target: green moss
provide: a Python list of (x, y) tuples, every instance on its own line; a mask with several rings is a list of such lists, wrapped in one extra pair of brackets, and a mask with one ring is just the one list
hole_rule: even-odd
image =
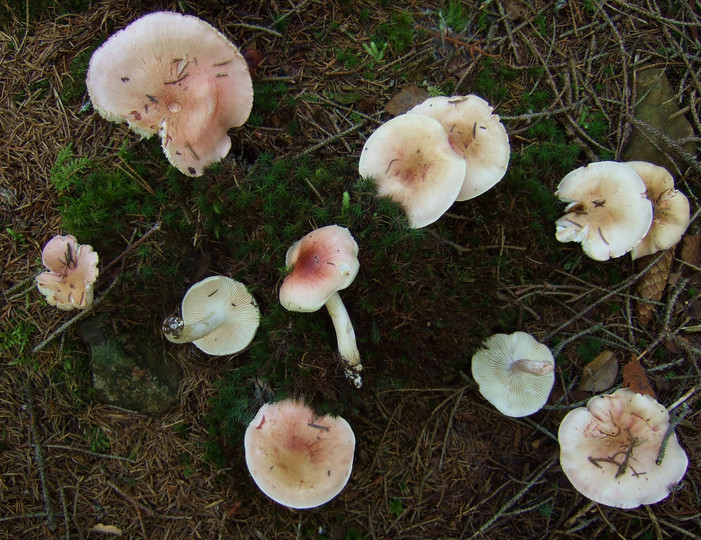
[(373, 36), (372, 41), (380, 49), (386, 44), (395, 55), (400, 55), (407, 51), (414, 42), (415, 38), (415, 25), (412, 14), (407, 11), (401, 11), (390, 14), (389, 21), (382, 22), (377, 28)]
[(455, 33), (460, 33), (466, 30), (470, 22), (469, 14), (463, 2), (451, 0), (441, 9), (440, 14), (446, 25)]
[(511, 94), (508, 83), (517, 79), (519, 75), (518, 72), (498, 62), (491, 58), (486, 58), (482, 63), (482, 68), (478, 74), (475, 81), (475, 93), (486, 99), (492, 104), (496, 104), (507, 99)]
[(68, 75), (62, 80), (62, 91), (60, 97), (62, 102), (67, 105), (74, 105), (81, 102), (86, 93), (86, 85), (85, 80), (90, 59), (94, 51), (98, 47), (98, 43), (82, 51), (75, 56), (70, 65)]

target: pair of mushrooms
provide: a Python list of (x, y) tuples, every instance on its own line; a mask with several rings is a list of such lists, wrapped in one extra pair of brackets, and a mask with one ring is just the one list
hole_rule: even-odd
[(556, 238), (562, 242), (580, 242), (585, 253), (593, 259), (603, 261), (630, 252), (633, 259), (671, 248), (679, 241), (690, 223), (690, 207), (687, 198), (680, 192), (675, 190), (673, 176), (664, 168), (644, 161), (620, 162), (604, 161), (589, 164), (571, 172), (563, 178), (555, 193), (563, 202), (567, 202), (566, 214), (556, 222)]
[[(671, 433), (662, 452), (661, 447), (670, 425), (668, 411), (652, 397), (624, 388), (607, 395), (593, 397), (586, 406), (571, 410), (561, 422), (558, 432), (561, 466), (569, 480), (578, 491), (595, 502), (619, 508), (634, 508), (642, 504), (652, 504), (664, 499), (685, 474), (689, 460), (679, 444), (675, 434)], [(510, 335), (497, 334), (489, 338), (472, 359), (472, 373), (482, 395), (504, 415), (514, 417), (526, 416), (540, 410), (547, 400), (554, 382), (554, 361), (550, 350), (527, 333), (516, 332)]]
[[(192, 286), (186, 294), (182, 302), (182, 317), (169, 317), (162, 326), (167, 339), (175, 343), (192, 342), (205, 353), (212, 355), (229, 355), (243, 350), (253, 338), (258, 327), (260, 314), (256, 301), (243, 284), (225, 276), (212, 276)], [(97, 266), (99, 258), (90, 245), (80, 245), (72, 235), (59, 236), (49, 240), (42, 252), (42, 262), (48, 270), (39, 274), (36, 279), (37, 286), (49, 304), (63, 310), (88, 309), (93, 303), (93, 287), (99, 273)]]
[[(286, 264), (291, 270), (280, 288), (280, 302), (287, 310), (299, 312), (313, 312), (326, 305), (336, 332), (339, 353), (345, 365), (345, 374), (357, 388), (362, 385), (360, 356), (352, 323), (338, 291), (346, 288), (354, 281), (359, 269), (358, 246), (348, 229), (335, 225), (330, 225), (310, 232), (291, 246), (286, 255)], [(172, 316), (163, 322), (163, 332), (168, 340), (175, 343), (192, 342), (207, 354), (216, 355), (233, 354), (242, 350), (250, 343), (258, 327), (260, 314), (256, 301), (243, 284), (223, 276), (213, 276), (193, 285), (182, 300), (182, 317)]]
[(228, 128), (242, 126), (249, 117), (253, 102), (253, 87), (247, 64), (239, 49), (213, 27), (198, 18), (173, 12), (156, 12), (141, 17), (110, 37), (91, 57), (86, 83), (93, 106), (103, 118), (113, 122), (127, 122), (130, 128), (142, 137), (160, 135), (164, 152), (170, 163), (187, 176), (201, 176), (205, 167), (223, 158), (230, 151), (231, 141), (227, 134)]
[(363, 147), (359, 162), (360, 176), (371, 177), (377, 182), (378, 195), (392, 198), (404, 206), (411, 228), (420, 228), (435, 222), (457, 201), (463, 201), (479, 196), (500, 181), (507, 169), (510, 153), (509, 139), (505, 129), (489, 104), (477, 95), (429, 98), (406, 113), (387, 121), (371, 134)]

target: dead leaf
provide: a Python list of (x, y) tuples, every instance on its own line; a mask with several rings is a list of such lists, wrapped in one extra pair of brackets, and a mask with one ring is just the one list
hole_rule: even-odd
[(425, 90), (415, 86), (408, 86), (404, 88), (389, 101), (385, 107), (385, 111), (393, 116), (397, 116), (403, 114), (424, 101), (429, 97), (429, 93)]
[(598, 393), (606, 390), (612, 387), (618, 373), (618, 362), (613, 352), (605, 350), (583, 368), (581, 383), (577, 386), (577, 390), (587, 391), (593, 393)]
[(634, 358), (623, 367), (623, 386), (628, 388), (637, 393), (650, 395), (651, 397), (656, 398), (656, 395), (650, 383), (645, 370), (636, 357), (632, 357)]
[(100, 523), (92, 527), (91, 531), (101, 533), (116, 535), (122, 535), (122, 530), (112, 525), (106, 525)]

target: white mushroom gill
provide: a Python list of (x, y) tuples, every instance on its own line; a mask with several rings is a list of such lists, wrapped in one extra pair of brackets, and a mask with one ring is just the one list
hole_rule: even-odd
[(185, 324), (180, 317), (174, 316), (167, 318), (162, 325), (162, 329), (166, 337), (170, 342), (179, 344), (192, 342), (208, 335), (224, 323), (226, 319), (225, 314), (221, 311), (211, 311), (205, 318), (190, 324)]

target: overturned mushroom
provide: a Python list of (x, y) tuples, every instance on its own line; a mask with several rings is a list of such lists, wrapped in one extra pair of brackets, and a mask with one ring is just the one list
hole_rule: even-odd
[(191, 342), (205, 353), (212, 355), (226, 355), (238, 353), (250, 344), (259, 325), (260, 312), (254, 298), (242, 283), (224, 276), (212, 276), (197, 283), (188, 290), (182, 302), (182, 318), (175, 316), (167, 318), (163, 324), (163, 331), (167, 339), (174, 343), (187, 343)]
[(433, 223), (443, 215), (456, 200), (465, 177), (466, 161), (451, 149), (446, 132), (438, 121), (427, 116), (415, 114), (404, 114), (387, 121), (376, 129), (367, 140), (362, 150), (359, 161), (359, 172), (361, 176), (371, 177), (377, 182), (378, 196), (388, 196), (404, 206), (411, 228), (420, 228)]
[(89, 308), (93, 301), (93, 285), (97, 278), (99, 272), (97, 266), (99, 258), (90, 245), (78, 245), (76, 238), (70, 235), (55, 237), (46, 244), (42, 252), (42, 262), (49, 271), (39, 274), (36, 279), (38, 289), (45, 296), (48, 303), (62, 310), (83, 309)]
[(664, 499), (683, 477), (687, 468), (688, 460), (674, 433), (668, 439), (663, 458), (659, 464), (660, 448), (669, 426), (669, 416), (667, 410), (652, 397), (623, 388), (609, 395), (594, 396), (586, 406), (571, 410), (561, 423), (558, 433), (560, 448), (560, 462), (563, 470), (575, 489), (595, 502), (618, 508), (634, 508), (644, 504), (652, 504)]
[(465, 177), (456, 201), (464, 201), (479, 196), (497, 184), (506, 173), (510, 156), (510, 147), (508, 135), (497, 114), (493, 114), (493, 108), (481, 97), (474, 95), (448, 97), (442, 96), (429, 98), (409, 111), (408, 114), (419, 114), (429, 116), (439, 121), (447, 133), (451, 148), (467, 162)]
[(109, 38), (91, 57), (86, 83), (94, 107), (105, 119), (115, 122), (125, 122), (142, 137), (149, 137), (157, 133), (161, 136), (163, 149), (170, 162), (187, 176), (202, 176), (205, 167), (223, 158), (232, 146), (226, 130), (244, 124), (251, 112), (253, 97), (252, 83), (246, 62), (236, 46), (209, 24), (195, 17), (171, 12), (156, 12), (141, 17)]
[(647, 233), (652, 222), (652, 204), (646, 197), (646, 187), (639, 175), (629, 167), (618, 162), (604, 161), (591, 163), (567, 174), (560, 183), (555, 194), (561, 201), (569, 203), (565, 210), (567, 214), (556, 221), (556, 238), (561, 242), (580, 242), (585, 253), (593, 259), (602, 261), (621, 256), (633, 249)]
[(328, 416), (318, 417), (311, 408), (300, 402), (290, 399), (281, 401), (264, 405), (246, 429), (244, 441), (246, 463), (253, 479), (262, 492), (278, 503), (296, 509), (312, 508), (324, 504), (339, 494), (351, 475), (355, 445), (355, 436), (348, 422), (342, 418)]
[(348, 229), (335, 225), (330, 225), (314, 230), (292, 245), (288, 250), (286, 256), (286, 264), (291, 270), (280, 287), (279, 296), (281, 304), (290, 311), (305, 312), (318, 311), (324, 304), (329, 311), (336, 333), (339, 353), (345, 364), (345, 375), (359, 388), (362, 384), (361, 374), (362, 366), (352, 323), (338, 291), (346, 288), (354, 281), (359, 269), (358, 246)]
[(538, 342), (529, 334), (522, 332), (516, 332), (510, 335), (496, 334), (487, 339), (482, 349), (478, 350), (472, 357), (472, 373), (482, 395), (504, 415), (512, 417), (520, 417), (532, 414), (541, 409), (546, 402), (554, 383), (554, 359), (548, 347)]
[(624, 162), (624, 164), (634, 170), (642, 179), (646, 187), (646, 196), (653, 204), (653, 220), (649, 231), (639, 244), (631, 252), (631, 256), (634, 260), (640, 257), (668, 249), (676, 244), (684, 234), (690, 223), (690, 206), (687, 197), (674, 187), (674, 180), (670, 173), (665, 168), (643, 161)]

